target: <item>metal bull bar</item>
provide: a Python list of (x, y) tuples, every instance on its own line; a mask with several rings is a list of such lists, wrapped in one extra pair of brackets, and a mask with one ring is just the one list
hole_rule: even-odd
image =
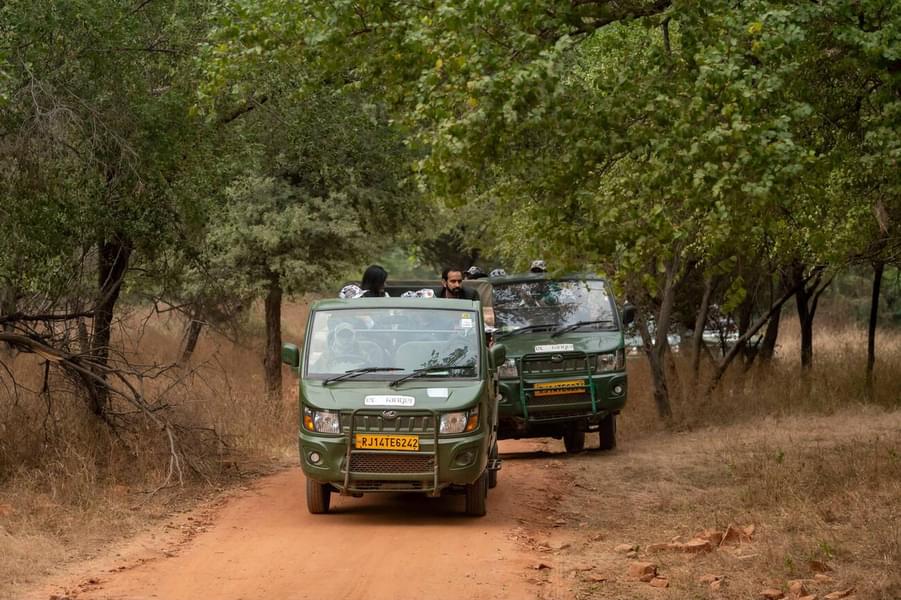
[[(361, 472), (351, 472), (352, 456), (356, 454), (377, 454), (382, 456), (391, 455), (408, 456), (425, 454), (421, 452), (399, 451), (355, 451), (356, 420), (358, 415), (375, 417), (380, 419), (380, 428), (378, 432), (367, 431), (367, 433), (406, 435), (418, 435), (421, 448), (425, 431), (408, 432), (384, 430), (382, 411), (371, 408), (357, 408), (350, 413), (350, 421), (346, 441), (346, 451), (344, 467), (344, 485), (341, 494), (346, 495), (353, 491), (350, 487), (354, 476), (364, 476), (369, 479), (378, 478), (379, 473)], [(433, 443), (432, 456), (433, 468), (431, 472), (412, 473), (402, 473), (412, 479), (419, 477), (421, 479), (432, 478), (432, 489), (416, 490), (415, 491), (437, 492), (439, 488), (439, 456), (440, 416), (437, 411), (430, 409), (400, 410), (398, 416), (417, 417), (430, 417), (433, 424)], [(430, 441), (428, 437), (424, 441)]]
[(596, 387), (592, 372), (589, 356), (586, 352), (578, 351), (570, 351), (558, 353), (533, 353), (525, 354), (520, 360), (519, 370), (520, 386), (520, 401), (524, 417), (528, 422), (529, 416), (527, 399), (534, 396), (534, 392), (538, 390), (545, 390), (549, 388), (540, 388), (536, 385), (528, 386), (526, 380), (527, 363), (532, 362), (543, 362), (552, 361), (551, 357), (557, 354), (563, 356), (562, 360), (573, 359), (583, 359), (585, 368), (584, 374), (578, 371), (571, 371), (546, 374), (554, 376), (584, 378), (590, 394), (592, 414), (597, 414), (597, 398)]

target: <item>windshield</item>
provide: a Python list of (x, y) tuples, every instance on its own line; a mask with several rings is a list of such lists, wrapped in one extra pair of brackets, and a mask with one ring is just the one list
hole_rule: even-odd
[(497, 327), (506, 332), (526, 327), (532, 327), (538, 330), (544, 325), (549, 329), (586, 322), (586, 327), (609, 328), (615, 325), (612, 299), (601, 280), (541, 280), (537, 281), (494, 284), (494, 313)]
[(415, 370), (444, 365), (462, 366), (467, 368), (431, 372), (427, 377), (448, 378), (470, 378), (478, 376), (481, 336), (477, 315), (474, 311), (437, 309), (378, 308), (317, 311), (314, 315), (305, 360), (306, 375), (312, 378), (328, 378), (358, 369), (382, 369), (360, 374), (356, 379), (392, 379)]

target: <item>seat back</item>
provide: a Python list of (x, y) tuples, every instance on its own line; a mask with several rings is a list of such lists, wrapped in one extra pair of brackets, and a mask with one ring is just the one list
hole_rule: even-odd
[(378, 344), (371, 341), (359, 340), (357, 343), (369, 362), (370, 366), (393, 366), (385, 364), (385, 354)]
[(395, 365), (410, 370), (424, 367), (430, 362), (441, 358), (443, 352), (445, 347), (445, 343), (438, 341), (415, 341), (403, 343), (399, 346), (395, 354)]

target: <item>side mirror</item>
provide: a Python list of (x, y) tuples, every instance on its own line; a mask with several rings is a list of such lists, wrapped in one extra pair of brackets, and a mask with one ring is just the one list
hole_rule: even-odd
[(300, 351), (296, 345), (289, 343), (284, 343), (282, 349), (281, 358), (283, 363), (291, 367), (296, 368), (300, 365)]
[(506, 359), (506, 349), (504, 345), (495, 343), (490, 350), (491, 364), (491, 368), (496, 368), (504, 363)]
[(629, 325), (634, 322), (636, 314), (636, 310), (634, 305), (628, 303), (624, 305), (622, 312), (622, 321), (624, 326)]

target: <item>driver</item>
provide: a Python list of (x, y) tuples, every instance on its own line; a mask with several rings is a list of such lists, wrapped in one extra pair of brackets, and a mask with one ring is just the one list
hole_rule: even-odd
[(329, 333), (327, 339), (328, 349), (327, 356), (328, 372), (338, 372), (360, 367), (365, 365), (367, 358), (365, 351), (357, 339), (356, 330), (352, 324), (342, 319)]

